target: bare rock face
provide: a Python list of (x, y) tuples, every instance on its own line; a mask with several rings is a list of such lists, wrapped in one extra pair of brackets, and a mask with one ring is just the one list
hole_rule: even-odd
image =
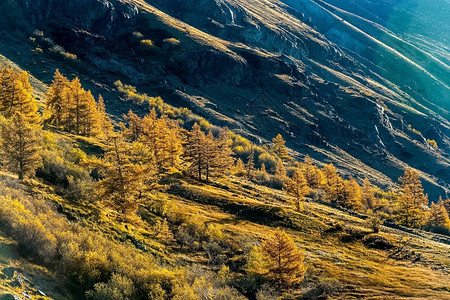
[(136, 6), (117, 1), (99, 0), (77, 0), (71, 1), (49, 0), (17, 0), (21, 5), (25, 16), (31, 23), (37, 26), (41, 24), (50, 25), (57, 27), (61, 27), (86, 30), (96, 33), (107, 34), (111, 34), (120, 29), (120, 26), (130, 26), (139, 12)]
[[(395, 37), (385, 28), (384, 15), (374, 18), (357, 4), (354, 13), (361, 13), (361, 19), (335, 6), (339, 1), (284, 0), (280, 1), (246, 0), (148, 0), (144, 1), (118, 0), (16, 0), (21, 14), (31, 29), (43, 30), (45, 35), (78, 57), (78, 62), (68, 71), (83, 75), (90, 88), (107, 96), (112, 107), (117, 96), (112, 83), (118, 79), (151, 95), (160, 95), (170, 104), (187, 106), (218, 124), (227, 126), (257, 141), (268, 141), (278, 133), (282, 133), (298, 157), (308, 154), (319, 161), (335, 163), (344, 174), (356, 174), (359, 180), (366, 177), (383, 186), (392, 186), (407, 164), (424, 173), (424, 185), (432, 200), (450, 191), (450, 114), (444, 105), (449, 79), (445, 67), (444, 55), (434, 52), (428, 55), (401, 40), (401, 31)], [(145, 49), (133, 33), (137, 32), (154, 43), (153, 49)], [(209, 101), (210, 106), (200, 106), (190, 99), (201, 97)], [(432, 149), (426, 139), (435, 139), (440, 149)], [(168, 38), (175, 38), (181, 42), (175, 46), (167, 43)], [(127, 109), (118, 105), (117, 115)], [(372, 22), (361, 21), (364, 17), (371, 18)], [(61, 64), (61, 70), (68, 66)]]

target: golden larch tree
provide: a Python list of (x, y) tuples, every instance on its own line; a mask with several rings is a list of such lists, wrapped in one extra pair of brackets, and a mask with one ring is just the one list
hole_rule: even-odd
[(309, 187), (312, 189), (316, 189), (320, 188), (323, 183), (324, 177), (323, 173), (322, 172), (318, 167), (314, 165), (312, 159), (307, 155), (304, 160), (302, 164), (302, 170)]
[(81, 111), (83, 108), (81, 107), (82, 101), (82, 97), (84, 92), (81, 86), (80, 80), (76, 76), (69, 84), (67, 101), (68, 115), (65, 130), (77, 134), (80, 132), (79, 128), (81, 120)]
[(233, 152), (230, 146), (231, 142), (229, 135), (229, 130), (226, 128), (220, 130), (217, 138), (212, 138), (212, 153), (210, 153), (209, 164), (209, 174), (214, 177), (220, 177), (228, 175), (231, 171), (233, 164), (233, 160), (232, 156)]
[(233, 174), (235, 174), (237, 176), (244, 176), (246, 173), (246, 168), (244, 163), (241, 158), (238, 158), (236, 162), (234, 167), (233, 168)]
[(272, 152), (280, 159), (284, 161), (289, 160), (290, 158), (289, 154), (288, 156), (288, 151), (286, 146), (285, 145), (286, 142), (281, 135), (282, 134), (278, 134), (272, 141), (273, 143), (271, 149)]
[(450, 232), (450, 219), (446, 209), (445, 208), (442, 201), (439, 201), (441, 202), (431, 204), (430, 209), (428, 215), (429, 216), (427, 222), (426, 226), (430, 230), (436, 231), (443, 230), (449, 230)]
[(255, 170), (255, 153), (253, 147), (250, 151), (250, 153), (247, 159), (247, 163), (245, 165), (246, 174), (246, 178), (250, 180), (253, 179)]
[(278, 159), (275, 170), (275, 177), (281, 181), (282, 182), (284, 182), (286, 179), (286, 169), (285, 169), (283, 161), (280, 159)]
[(361, 188), (355, 179), (351, 178), (350, 180), (345, 180), (344, 183), (344, 197), (342, 197), (338, 203), (342, 207), (354, 210), (359, 210), (362, 208), (361, 197)]
[(361, 202), (365, 210), (374, 210), (376, 207), (377, 200), (375, 196), (375, 191), (370, 182), (368, 178), (365, 178), (363, 184), (361, 191)]
[(157, 185), (157, 174), (154, 161), (150, 151), (141, 144), (130, 144), (124, 141), (122, 136), (115, 134), (110, 137), (108, 147), (102, 159), (91, 158), (85, 163), (92, 168), (97, 169), (101, 177), (96, 186), (96, 195), (98, 199), (114, 209), (120, 214), (121, 218), (125, 218), (129, 215), (135, 213), (142, 198), (144, 193), (153, 190)]
[(267, 174), (267, 171), (264, 163), (261, 164), (260, 172), (264, 174)]
[(25, 116), (19, 112), (16, 112), (9, 120), (3, 119), (1, 123), (1, 147), (3, 160), (8, 169), (17, 174), (20, 180), (28, 177), (33, 176), (36, 170), (42, 163), (42, 158), (40, 154), (42, 150), (41, 143), (41, 130), (40, 126), (29, 122)]
[(187, 168), (187, 172), (192, 175), (196, 177), (198, 180), (202, 180), (202, 176), (204, 171), (205, 149), (204, 149), (206, 137), (205, 133), (201, 129), (197, 122), (195, 123), (192, 128), (188, 135), (186, 144), (185, 149), (184, 158), (188, 165)]
[(20, 73), (15, 71), (11, 68), (6, 67), (0, 71), (0, 112), (2, 112), (5, 117), (10, 118), (17, 112), (21, 114), (23, 119), (28, 123), (35, 124), (39, 124), (41, 120), (39, 113), (37, 111), (37, 102), (32, 95), (32, 88), (29, 82), (28, 73), (24, 71)]
[(330, 163), (330, 164), (324, 166), (323, 169), (324, 178), (325, 178), (323, 187), (325, 191), (326, 195), (326, 199), (331, 202), (338, 203), (343, 203), (345, 200), (345, 184), (343, 178), (340, 177), (334, 165)]
[(421, 184), (419, 173), (413, 169), (405, 169), (404, 176), (399, 178), (402, 186), (401, 194), (397, 203), (396, 219), (402, 225), (415, 228), (421, 227), (426, 222), (426, 212), (428, 204), (428, 197), (423, 193), (422, 182)]
[(106, 110), (105, 104), (102, 95), (99, 95), (98, 101), (97, 104), (97, 111), (98, 115), (99, 123), (100, 136), (107, 137), (112, 133), (113, 129), (113, 125), (110, 117), (107, 115)]
[(164, 118), (162, 121), (164, 121), (164, 126), (162, 126), (163, 140), (162, 147), (159, 164), (163, 168), (168, 168), (179, 169), (181, 165), (181, 158), (184, 152), (183, 144), (182, 140), (183, 132), (179, 125), (175, 121)]
[(60, 73), (58, 69), (57, 69), (54, 76), (53, 81), (46, 95), (46, 109), (49, 116), (48, 120), (50, 124), (52, 124), (58, 127), (64, 125), (67, 119), (68, 115), (67, 99), (66, 98), (68, 95), (67, 91), (69, 84), (69, 80)]
[(284, 184), (284, 189), (287, 193), (295, 198), (295, 204), (297, 211), (303, 210), (303, 202), (305, 201), (305, 197), (309, 192), (309, 188), (306, 180), (301, 169), (297, 168), (294, 172), (293, 177), (286, 180)]
[(266, 275), (269, 279), (275, 283), (281, 288), (288, 288), (302, 281), (306, 270), (303, 263), (304, 259), (303, 253), (296, 246), (292, 238), (285, 232), (278, 228), (277, 228), (275, 232), (271, 235), (269, 239), (265, 240), (262, 245), (262, 249), (268, 261), (268, 271)]
[(143, 123), (142, 119), (138, 116), (131, 110), (129, 110), (127, 114), (122, 117), (128, 122), (128, 126), (125, 130), (124, 134), (126, 138), (133, 141), (137, 141), (141, 138), (143, 131)]

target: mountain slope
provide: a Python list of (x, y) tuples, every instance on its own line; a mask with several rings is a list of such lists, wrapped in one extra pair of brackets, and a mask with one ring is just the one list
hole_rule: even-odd
[[(442, 48), (432, 46), (442, 36), (428, 35), (426, 30), (412, 34), (401, 27), (402, 21), (390, 22), (392, 16), (402, 19), (408, 17), (420, 23), (427, 16), (413, 9), (418, 2), (410, 1), (397, 8), (392, 1), (375, 2), (365, 1), (355, 5), (343, 4), (339, 1), (281, 1), (243, 0), (163, 1), (159, 0), (113, 1), (84, 0), (70, 3), (46, 0), (33, 1), (17, 0), (9, 8), (19, 16), (2, 27), (19, 28), (15, 36), (7, 33), (0, 46), (0, 53), (23, 68), (29, 69), (36, 78), (48, 84), (55, 68), (60, 67), (66, 74), (73, 73), (79, 75), (88, 88), (104, 95), (113, 114), (119, 117), (129, 108), (116, 104), (117, 92), (113, 84), (117, 79), (137, 87), (139, 91), (161, 96), (170, 104), (189, 107), (220, 125), (225, 125), (257, 141), (267, 142), (278, 132), (283, 133), (290, 148), (300, 157), (307, 153), (320, 162), (333, 162), (346, 174), (361, 178), (368, 177), (382, 186), (390, 186), (408, 165), (422, 171), (425, 189), (433, 201), (449, 192), (450, 174), (450, 147), (448, 46), (445, 37), (441, 39)], [(147, 50), (140, 39), (151, 39), (155, 46)], [(436, 140), (440, 149), (433, 149), (426, 140)], [(75, 53), (77, 60), (69, 59), (64, 53)], [(36, 61), (46, 61), (45, 68), (36, 66)], [(168, 43), (169, 38), (176, 38), (180, 44)], [(449, 25), (440, 19), (441, 29)], [(388, 14), (386, 7), (392, 8), (392, 15)], [(143, 38), (135, 37), (138, 31)], [(30, 34), (35, 41), (27, 40)], [(33, 55), (21, 55), (33, 51)]]

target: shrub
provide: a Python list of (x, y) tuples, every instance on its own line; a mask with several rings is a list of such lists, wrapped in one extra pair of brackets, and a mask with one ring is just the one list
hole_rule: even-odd
[(139, 32), (136, 31), (132, 33), (134, 37), (141, 39), (143, 38), (143, 34)]
[(380, 230), (382, 222), (380, 218), (376, 216), (372, 216), (367, 219), (366, 222), (369, 227), (374, 233), (378, 233)]
[(170, 38), (164, 39), (164, 42), (173, 46), (179, 45), (180, 43), (181, 42), (177, 39), (172, 37), (173, 38)]
[(133, 283), (129, 278), (122, 276), (118, 274), (113, 274), (110, 279), (107, 283), (98, 283), (94, 285), (94, 289), (86, 292), (86, 298), (94, 300), (132, 300), (133, 295), (135, 291)]
[(56, 254), (56, 238), (38, 218), (17, 199), (12, 199), (6, 195), (0, 198), (0, 226), (4, 232), (17, 241), (19, 252), (25, 257), (34, 259), (40, 262), (48, 263), (52, 262)]
[(141, 40), (141, 44), (145, 47), (149, 49), (150, 49), (155, 47), (152, 40), (148, 39), (143, 39), (145, 40)]
[(277, 160), (275, 156), (267, 152), (264, 152), (260, 154), (258, 159), (260, 164), (264, 163), (265, 166), (268, 172), (273, 173), (275, 172), (276, 164), (277, 164)]
[(44, 150), (42, 153), (43, 164), (37, 171), (36, 175), (55, 185), (58, 192), (63, 193), (71, 199), (77, 199), (92, 200), (93, 190), (93, 181), (88, 171), (79, 164), (87, 155), (80, 149), (76, 148), (69, 142), (60, 139), (58, 140), (49, 134), (44, 137)]
[(434, 149), (438, 149), (438, 146), (436, 141), (435, 140), (427, 139), (428, 144)]

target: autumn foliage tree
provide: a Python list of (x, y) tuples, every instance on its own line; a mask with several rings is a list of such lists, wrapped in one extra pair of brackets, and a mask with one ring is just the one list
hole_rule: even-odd
[(16, 112), (10, 119), (2, 121), (0, 129), (1, 137), (1, 149), (3, 161), (7, 168), (18, 175), (19, 179), (23, 179), (32, 176), (41, 164), (42, 160), (40, 154), (42, 150), (41, 143), (41, 130), (40, 126), (29, 122), (26, 117), (26, 116), (19, 112)]
[(290, 158), (287, 148), (285, 145), (286, 142), (281, 135), (282, 134), (278, 134), (272, 141), (273, 143), (271, 149), (272, 152), (280, 159), (284, 161), (289, 160)]
[(373, 210), (376, 208), (376, 204), (377, 200), (375, 196), (374, 188), (372, 186), (369, 180), (370, 179), (365, 178), (363, 184), (361, 191), (361, 202), (363, 206), (366, 210)]
[(346, 208), (354, 210), (359, 210), (362, 208), (361, 197), (361, 188), (355, 179), (351, 178), (350, 180), (345, 180), (344, 183), (344, 195), (340, 202), (338, 204), (343, 207)]
[(204, 178), (208, 181), (212, 177), (216, 177), (225, 175), (231, 171), (233, 164), (233, 160), (231, 156), (232, 152), (229, 145), (226, 131), (221, 132), (217, 138), (214, 137), (210, 131), (207, 135), (201, 130), (199, 125), (195, 123), (192, 128), (187, 137), (184, 159), (188, 164), (187, 171), (199, 180)]
[(399, 178), (402, 186), (401, 193), (397, 205), (396, 219), (402, 225), (414, 228), (420, 228), (425, 222), (426, 211), (428, 204), (428, 197), (423, 192), (422, 184), (420, 180), (419, 173), (413, 169), (405, 169), (404, 176)]
[(103, 98), (97, 104), (90, 91), (87, 91), (82, 88), (79, 78), (74, 78), (71, 82), (56, 69), (53, 81), (46, 95), (46, 114), (48, 123), (67, 131), (78, 135), (82, 135), (90, 137), (92, 136), (96, 137), (108, 134), (112, 127), (110, 120), (106, 115)]
[(28, 73), (26, 72), (15, 72), (12, 68), (6, 67), (0, 70), (0, 112), (7, 118), (13, 117), (15, 113), (20, 113), (22, 117), (27, 123), (38, 124), (40, 123), (40, 116), (37, 110), (37, 103), (32, 94), (32, 88), (29, 82)]
[(246, 176), (247, 179), (250, 180), (254, 178), (254, 174), (256, 169), (255, 166), (255, 152), (253, 148), (252, 148), (249, 155), (247, 159), (247, 163), (245, 164)]
[(136, 130), (142, 130), (139, 140), (146, 144), (152, 152), (158, 166), (160, 170), (166, 169), (170, 167), (174, 168), (178, 168), (180, 163), (180, 158), (183, 153), (181, 130), (176, 122), (173, 121), (164, 116), (158, 117), (154, 108), (141, 120), (141, 129), (139, 129), (139, 123), (134, 124)]
[(294, 172), (293, 177), (286, 180), (284, 184), (284, 189), (287, 193), (295, 198), (295, 204), (297, 211), (301, 211), (303, 208), (303, 202), (305, 201), (305, 197), (309, 192), (309, 188), (306, 180), (301, 169), (297, 168)]
[(306, 270), (303, 263), (304, 259), (304, 255), (296, 246), (292, 238), (285, 232), (278, 228), (269, 238), (262, 243), (262, 251), (267, 259), (268, 265), (268, 269), (266, 274), (267, 278), (282, 288), (288, 288), (302, 281)]
[(450, 232), (450, 219), (446, 209), (445, 208), (442, 201), (437, 202), (439, 203), (432, 203), (430, 207), (428, 219), (426, 225), (427, 229), (432, 231), (441, 232)]
[(235, 174), (237, 176), (244, 176), (246, 173), (245, 165), (241, 158), (238, 158), (233, 168), (232, 167), (233, 174)]
[(46, 100), (47, 110), (49, 114), (49, 118), (48, 121), (58, 127), (62, 126), (66, 121), (68, 108), (68, 104), (66, 99), (68, 90), (69, 80), (60, 73), (59, 70), (56, 70), (53, 80), (52, 84), (49, 89), (46, 95)]
[(103, 97), (100, 94), (98, 100), (97, 104), (98, 122), (98, 123), (100, 134), (101, 136), (106, 137), (110, 135), (113, 131), (113, 127), (111, 119), (107, 114), (105, 105)]
[(85, 164), (96, 170), (100, 174), (100, 179), (96, 185), (97, 198), (118, 212), (123, 219), (136, 211), (140, 201), (143, 199), (145, 193), (154, 190), (157, 186), (158, 180), (156, 166), (151, 152), (143, 145), (137, 142), (130, 144), (125, 141), (120, 135), (116, 134), (110, 137), (108, 147), (106, 151), (101, 159), (93, 158), (87, 160)]
[(42, 159), (40, 155), (41, 150), (41, 119), (37, 109), (37, 103), (32, 94), (33, 90), (30, 84), (27, 72), (16, 72), (11, 68), (7, 67), (0, 70), (0, 112), (4, 117), (1, 123), (0, 133), (1, 137), (1, 146), (3, 162), (8, 169), (16, 173), (22, 179), (34, 175), (36, 169), (41, 163)]
[(302, 171), (309, 187), (312, 189), (316, 189), (320, 188), (323, 182), (324, 178), (322, 171), (316, 166), (313, 163), (312, 159), (307, 155), (304, 160), (302, 166)]
[(324, 181), (323, 187), (325, 191), (326, 195), (326, 199), (331, 202), (337, 203), (341, 203), (345, 201), (345, 190), (344, 181), (339, 175), (336, 169), (333, 164), (328, 164), (323, 167)]

